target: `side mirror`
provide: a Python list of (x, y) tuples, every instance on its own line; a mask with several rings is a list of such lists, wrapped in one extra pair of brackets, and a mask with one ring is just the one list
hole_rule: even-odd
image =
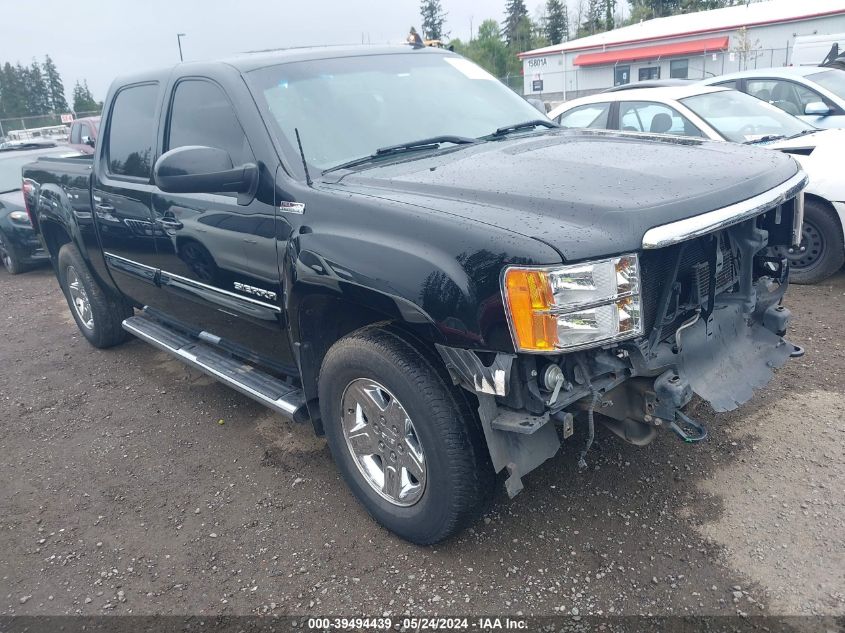
[(158, 188), (167, 193), (211, 193), (234, 192), (239, 194), (238, 203), (243, 205), (247, 204), (254, 198), (258, 182), (258, 167), (253, 162), (234, 167), (229, 154), (225, 150), (202, 146), (185, 146), (168, 151), (158, 158), (153, 169), (154, 182)]
[(825, 103), (821, 102), (810, 102), (805, 107), (804, 114), (811, 116), (828, 116), (830, 113), (830, 109)]
[(93, 148), (95, 147), (95, 140), (92, 138), (88, 136), (83, 136), (81, 139), (82, 143), (89, 146)]

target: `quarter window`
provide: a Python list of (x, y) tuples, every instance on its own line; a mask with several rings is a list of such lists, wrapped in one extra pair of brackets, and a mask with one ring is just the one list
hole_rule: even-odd
[(172, 149), (184, 146), (195, 145), (213, 147), (227, 151), (232, 159), (234, 166), (253, 161), (253, 156), (244, 133), (228, 99), (218, 86), (208, 81), (198, 80), (184, 80), (177, 84), (171, 107), (169, 125), (167, 149)]
[(155, 132), (155, 110), (158, 91), (158, 84), (146, 84), (122, 89), (116, 96), (111, 115), (108, 144), (108, 166), (110, 173), (117, 175), (144, 178), (149, 178), (151, 173)]

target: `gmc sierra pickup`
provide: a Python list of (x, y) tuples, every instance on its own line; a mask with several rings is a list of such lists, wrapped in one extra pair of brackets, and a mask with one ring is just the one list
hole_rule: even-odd
[(696, 393), (719, 412), (736, 408), (772, 378), (772, 370), (802, 351), (783, 339), (790, 314), (781, 304), (790, 271), (778, 247), (793, 245), (800, 234), (805, 176), (793, 159), (780, 153), (694, 139), (669, 139), (560, 129), (480, 68), (456, 54), (432, 48), (293, 49), (213, 63), (188, 63), (119, 79), (107, 96), (94, 158), (41, 159), (23, 169), (27, 206), (81, 332), (95, 347), (114, 347), (130, 333), (327, 437), (333, 457), (349, 487), (376, 520), (408, 540), (422, 544), (440, 541), (475, 520), (489, 502), (498, 473), (511, 497), (521, 490), (523, 476), (556, 453), (578, 424), (582, 466), (599, 420), (628, 442), (646, 444), (664, 427), (688, 441), (703, 439), (707, 430), (683, 411)]

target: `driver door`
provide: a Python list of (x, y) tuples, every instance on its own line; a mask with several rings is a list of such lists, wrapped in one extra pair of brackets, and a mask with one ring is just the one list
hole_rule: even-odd
[[(163, 192), (156, 187), (153, 192), (153, 216), (162, 233), (156, 242), (162, 287), (167, 291), (169, 316), (195, 329), (207, 332), (239, 346), (256, 355), (284, 363), (291, 361), (287, 337), (282, 328), (280, 276), (277, 263), (273, 205), (256, 198), (246, 206), (239, 205), (236, 193), (173, 194)], [(207, 79), (192, 77), (179, 80), (175, 85), (166, 116), (163, 151), (194, 145), (218, 148), (228, 152), (234, 165), (257, 162), (229, 98), (219, 85)]]

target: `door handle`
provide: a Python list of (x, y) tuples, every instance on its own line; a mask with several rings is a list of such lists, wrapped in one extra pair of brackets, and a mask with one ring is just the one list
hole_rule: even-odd
[(177, 230), (183, 228), (183, 223), (175, 219), (169, 218), (161, 218), (157, 220), (159, 225), (166, 229)]
[(115, 210), (114, 206), (106, 203), (95, 203), (94, 208), (95, 214), (99, 217), (104, 219), (109, 218), (113, 219), (113, 214)]

